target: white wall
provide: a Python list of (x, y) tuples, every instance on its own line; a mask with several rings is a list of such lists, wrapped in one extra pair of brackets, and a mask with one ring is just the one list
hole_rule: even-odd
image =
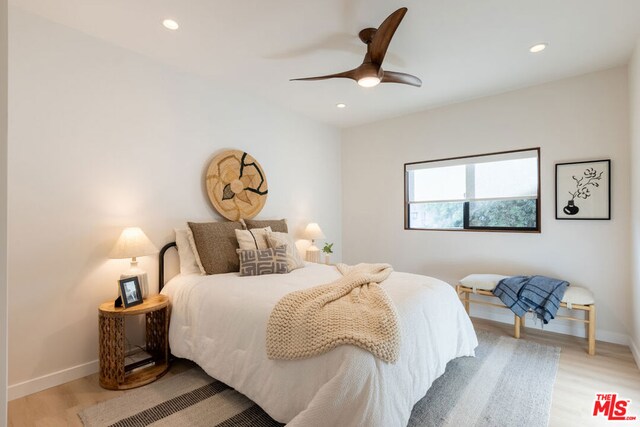
[[(597, 338), (627, 343), (630, 323), (629, 188), (629, 130), (627, 68), (622, 67), (604, 71), (345, 130), (343, 134), (343, 259), (349, 263), (364, 261), (390, 262), (398, 270), (431, 275), (453, 284), (469, 273), (538, 274), (558, 277), (593, 290), (598, 306)], [(541, 234), (428, 231), (404, 231), (403, 226), (403, 163), (408, 162), (477, 154), (541, 146)], [(554, 219), (554, 163), (604, 158), (612, 159), (612, 221), (558, 221)], [(552, 321), (546, 329), (584, 335), (584, 329), (575, 322)], [(512, 321), (507, 311), (498, 309), (474, 309), (472, 314)], [(429, 90), (428, 84), (420, 90)]]
[(640, 41), (639, 39), (629, 65), (631, 134), (631, 162), (635, 167), (631, 167), (631, 195), (632, 207), (631, 211), (632, 233), (632, 306), (633, 320), (632, 329), (633, 333), (631, 346), (636, 362), (640, 367), (640, 171), (638, 167), (640, 163)]
[[(116, 296), (116, 279), (128, 266), (128, 260), (108, 260), (109, 252), (123, 226), (140, 225), (157, 247), (173, 239), (172, 229), (188, 220), (219, 220), (203, 190), (203, 174), (213, 154), (226, 147), (246, 150), (261, 163), (267, 174), (270, 195), (260, 218), (288, 218), (293, 232), (299, 234), (309, 220), (320, 223), (329, 241), (336, 242), (338, 260), (340, 256), (341, 239), (340, 132), (220, 85), (175, 71), (138, 55), (12, 8), (10, 12), (10, 29), (9, 230), (10, 293), (9, 349), (10, 398), (16, 397), (96, 370), (97, 348), (97, 305)], [(141, 266), (150, 273), (150, 284), (157, 284), (157, 256), (141, 258)]]
[(0, 0), (0, 426), (5, 425), (7, 418), (6, 406), (7, 396), (7, 279), (7, 97), (8, 47), (7, 42), (8, 28), (7, 15), (7, 0)]

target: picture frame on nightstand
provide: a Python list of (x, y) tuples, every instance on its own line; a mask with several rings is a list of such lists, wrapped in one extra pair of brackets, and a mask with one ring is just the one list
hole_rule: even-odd
[(143, 300), (142, 294), (138, 277), (134, 276), (128, 278), (120, 279), (119, 282), (120, 293), (124, 307), (127, 308), (137, 305), (142, 304)]

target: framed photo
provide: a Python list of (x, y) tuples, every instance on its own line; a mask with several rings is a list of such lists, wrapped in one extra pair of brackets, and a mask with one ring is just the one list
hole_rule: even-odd
[(140, 304), (143, 302), (142, 293), (140, 287), (139, 280), (137, 276), (133, 276), (135, 277), (131, 277), (119, 280), (120, 293), (122, 298), (123, 305), (126, 308)]
[(556, 164), (556, 219), (567, 220), (611, 220), (611, 160), (599, 160), (591, 161)]

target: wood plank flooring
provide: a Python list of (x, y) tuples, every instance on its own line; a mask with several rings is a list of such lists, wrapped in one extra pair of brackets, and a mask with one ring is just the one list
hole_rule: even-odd
[[(595, 393), (616, 392), (624, 399), (631, 399), (631, 403), (629, 415), (636, 415), (640, 421), (640, 372), (633, 359), (631, 352), (627, 347), (609, 343), (597, 342), (597, 356), (587, 356), (586, 351), (586, 340), (574, 337), (526, 328), (521, 339), (562, 347), (559, 366), (554, 390), (550, 421), (550, 426), (594, 426), (607, 424), (602, 418), (594, 418), (592, 415)], [(84, 408), (99, 402), (119, 396), (128, 391), (110, 391), (102, 389), (98, 384), (97, 373), (62, 385), (9, 402), (8, 426), (18, 427), (35, 426), (41, 427), (70, 426), (80, 426), (81, 424), (76, 414)], [(472, 319), (476, 328), (510, 336), (514, 326), (478, 319)], [(192, 366), (191, 362), (181, 360), (174, 364), (167, 375), (174, 375), (188, 369)], [(617, 422), (617, 425), (639, 425), (640, 423)]]

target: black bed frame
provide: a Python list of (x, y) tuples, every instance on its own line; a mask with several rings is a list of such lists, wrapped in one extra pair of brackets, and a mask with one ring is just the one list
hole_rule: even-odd
[(159, 291), (161, 291), (165, 285), (164, 274), (165, 261), (164, 257), (166, 252), (173, 247), (177, 248), (176, 242), (170, 242), (161, 248), (159, 256)]

